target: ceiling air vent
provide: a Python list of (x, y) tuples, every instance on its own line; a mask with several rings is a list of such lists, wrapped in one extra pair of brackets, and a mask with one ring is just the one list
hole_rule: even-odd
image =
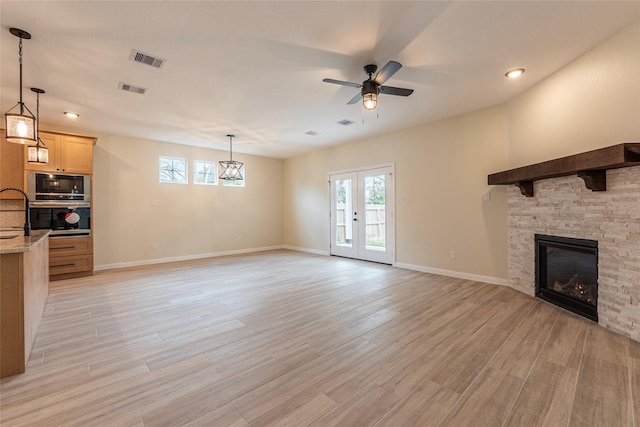
[(355, 122), (347, 119), (343, 119), (345, 120), (338, 121), (337, 123), (342, 125), (344, 126), (348, 126), (354, 123)]
[(152, 66), (159, 69), (163, 66), (166, 60), (135, 50), (131, 50), (130, 59), (136, 62)]
[(137, 87), (132, 85), (120, 82), (118, 88), (122, 90), (130, 92), (139, 94), (144, 95), (146, 94), (147, 90), (146, 88)]

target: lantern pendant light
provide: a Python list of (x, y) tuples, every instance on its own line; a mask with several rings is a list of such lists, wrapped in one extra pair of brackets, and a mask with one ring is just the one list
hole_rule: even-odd
[(230, 140), (230, 161), (220, 161), (219, 163), (223, 170), (222, 174), (219, 177), (219, 179), (234, 181), (238, 181), (243, 180), (241, 173), (241, 169), (243, 165), (243, 162), (234, 161), (232, 158), (232, 139), (236, 136), (229, 134), (227, 136)]
[[(30, 145), (37, 145), (36, 120), (32, 112), (26, 106), (23, 102), (22, 91), (22, 39), (31, 39), (31, 35), (27, 32), (16, 28), (10, 28), (10, 33), (19, 38), (19, 62), (20, 98), (18, 103), (11, 109), (5, 113), (5, 121), (6, 137), (7, 141), (14, 143)], [(19, 106), (19, 111), (13, 112)]]
[(43, 141), (39, 137), (39, 126), (40, 122), (39, 117), (39, 95), (45, 93), (45, 91), (41, 89), (37, 88), (31, 88), (31, 90), (37, 94), (36, 113), (36, 126), (37, 146), (27, 146), (27, 157), (28, 163), (33, 164), (48, 164), (48, 149), (45, 145)]

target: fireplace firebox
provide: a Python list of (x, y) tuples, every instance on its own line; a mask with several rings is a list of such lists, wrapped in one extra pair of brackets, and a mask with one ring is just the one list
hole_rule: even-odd
[(536, 296), (563, 308), (597, 322), (598, 274), (598, 241), (591, 240), (535, 234)]

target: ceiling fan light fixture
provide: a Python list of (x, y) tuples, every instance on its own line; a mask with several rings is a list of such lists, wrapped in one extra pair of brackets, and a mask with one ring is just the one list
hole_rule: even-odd
[(377, 95), (374, 91), (373, 93), (368, 93), (363, 95), (363, 105), (365, 109), (369, 110), (373, 110), (376, 108), (377, 104)]
[[(27, 32), (23, 30), (15, 28), (10, 28), (10, 33), (19, 38), (19, 89), (20, 97), (17, 104), (5, 113), (5, 120), (6, 138), (8, 142), (20, 144), (33, 145), (37, 145), (36, 119), (33, 114), (23, 102), (22, 91), (22, 65), (23, 61), (22, 42), (23, 39), (30, 39), (31, 35)], [(12, 111), (17, 108), (16, 112)]]

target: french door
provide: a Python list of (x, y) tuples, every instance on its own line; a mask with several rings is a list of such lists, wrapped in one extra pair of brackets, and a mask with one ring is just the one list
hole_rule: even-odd
[(330, 254), (334, 255), (390, 264), (394, 263), (394, 253), (393, 176), (393, 166), (386, 166), (341, 173), (330, 174), (331, 198), (331, 237)]

